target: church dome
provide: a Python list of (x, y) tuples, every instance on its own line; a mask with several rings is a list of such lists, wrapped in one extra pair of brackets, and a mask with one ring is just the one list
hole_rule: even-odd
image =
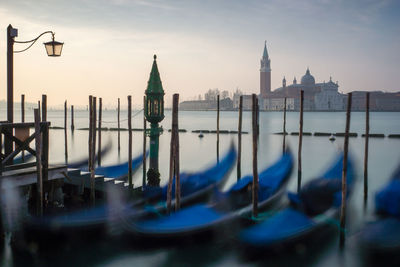
[(306, 74), (301, 78), (301, 84), (304, 85), (313, 85), (315, 84), (315, 80), (313, 76), (310, 73), (309, 69), (307, 68)]

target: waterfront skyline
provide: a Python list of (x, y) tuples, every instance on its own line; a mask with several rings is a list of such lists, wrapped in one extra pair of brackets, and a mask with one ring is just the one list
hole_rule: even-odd
[(166, 95), (166, 106), (170, 106), (172, 93), (180, 93), (182, 101), (204, 93), (210, 88), (232, 91), (238, 86), (245, 94), (259, 92), (259, 62), (264, 41), (267, 40), (272, 70), (272, 88), (280, 87), (284, 75), (287, 79), (300, 78), (307, 66), (319, 79), (328, 81), (330, 76), (339, 82), (339, 91), (345, 93), (356, 90), (382, 90), (390, 92), (399, 91), (397, 76), (400, 72), (398, 47), (400, 47), (400, 19), (397, 15), (400, 7), (397, 1), (324, 1), (320, 0), (300, 1), (176, 1), (172, 3), (164, 1), (119, 0), (109, 1), (41, 1), (37, 3), (21, 0), (0, 3), (0, 15), (3, 19), (0, 31), (0, 89), (0, 99), (6, 99), (6, 28), (9, 23), (20, 30), (18, 40), (32, 39), (45, 30), (55, 30), (57, 40), (65, 42), (62, 56), (58, 58), (48, 58), (41, 43), (48, 41), (50, 37), (44, 37), (26, 53), (15, 55), (14, 72), (14, 100), (18, 102), (21, 94), (25, 94), (27, 102), (35, 102), (43, 93), (48, 95), (50, 105), (61, 105), (66, 98), (70, 104), (86, 105), (90, 93), (102, 98), (105, 104), (114, 104), (118, 96), (125, 104), (127, 95), (131, 94), (135, 105), (140, 106), (151, 68), (153, 54), (157, 54), (160, 73)]

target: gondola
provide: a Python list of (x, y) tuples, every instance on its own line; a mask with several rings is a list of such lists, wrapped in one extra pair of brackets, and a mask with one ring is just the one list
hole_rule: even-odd
[[(59, 239), (76, 237), (83, 233), (87, 236), (92, 232), (95, 237), (105, 233), (110, 225), (116, 225), (125, 224), (128, 219), (139, 218), (157, 212), (163, 212), (165, 209), (165, 203), (158, 202), (154, 205), (150, 207), (146, 201), (133, 201), (123, 204), (116, 204), (114, 205), (109, 203), (101, 204), (96, 207), (52, 215), (46, 215), (42, 217), (31, 217), (25, 222), (24, 227), (26, 235), (32, 239), (38, 241), (44, 241), (48, 240), (49, 236)], [(186, 187), (189, 188), (182, 196), (181, 201), (182, 205), (192, 203), (192, 201), (199, 200), (206, 195), (211, 193), (215, 187), (223, 183), (236, 160), (236, 150), (233, 144), (227, 154), (222, 158), (220, 162), (205, 171), (191, 174), (182, 174), (183, 179), (181, 180), (182, 188), (185, 188), (184, 184), (187, 183)], [(195, 188), (196, 180), (199, 186)], [(110, 195), (107, 199), (113, 199)]]
[[(307, 244), (313, 240), (318, 240), (318, 238), (333, 229), (337, 229), (335, 222), (340, 214), (342, 181), (343, 155), (339, 155), (328, 171), (318, 178), (311, 181), (304, 185), (298, 194), (289, 193), (289, 197), (290, 203), (288, 207), (278, 212), (263, 222), (245, 229), (239, 233), (239, 240), (245, 253), (251, 253), (256, 255), (260, 252), (265, 255), (266, 254), (289, 249), (302, 244)], [(355, 176), (351, 160), (349, 158), (348, 162), (347, 177), (348, 193), (352, 192), (352, 187)]]
[(362, 230), (359, 236), (359, 241), (360, 247), (365, 254), (372, 258), (382, 258), (393, 262), (395, 260), (400, 264), (400, 255), (399, 257), (400, 249), (400, 166), (396, 171), (395, 171), (387, 185), (382, 188), (375, 196), (375, 207), (377, 215), (377, 219), (373, 222), (367, 224)]
[[(189, 239), (199, 237), (204, 238), (205, 234), (211, 235), (218, 232), (222, 229), (228, 229), (232, 231), (244, 223), (251, 222), (252, 204), (252, 196), (251, 189), (253, 182), (253, 176), (249, 175), (242, 178), (226, 192), (217, 195), (216, 199), (209, 204), (197, 204), (181, 210), (171, 215), (151, 220), (144, 220), (133, 223), (127, 226), (129, 231), (133, 234), (140, 237), (163, 239)], [(269, 167), (259, 173), (259, 187), (258, 192), (259, 200), (258, 207), (261, 211), (272, 207), (279, 202), (280, 197), (283, 195), (293, 167), (293, 157), (290, 152), (286, 152), (281, 156), (279, 160)]]
[[(119, 164), (107, 166), (103, 166), (97, 167), (95, 169), (95, 174), (98, 175), (102, 175), (105, 177), (110, 178), (121, 179), (125, 180), (127, 178), (129, 170), (129, 165), (127, 160), (126, 162)], [(132, 159), (131, 164), (132, 168), (132, 172), (134, 172), (141, 166), (143, 158), (143, 154), (141, 154), (136, 157)], [(147, 150), (146, 153), (146, 159), (147, 157), (149, 152)], [(83, 169), (87, 171), (87, 168)]]
[[(50, 236), (58, 238), (77, 235), (75, 233), (96, 233), (97, 230), (106, 228), (110, 223), (114, 223), (119, 218), (132, 216), (138, 212), (132, 208), (132, 204), (116, 204), (102, 203), (94, 207), (75, 210), (53, 214), (48, 214), (41, 217), (32, 216), (27, 218), (24, 223), (25, 232), (26, 236), (31, 237), (36, 240), (43, 238), (41, 237), (47, 238)], [(95, 173), (98, 175), (103, 175), (108, 178), (125, 179), (128, 175), (128, 162), (125, 163), (114, 165), (96, 168)], [(138, 169), (142, 163), (143, 155), (140, 154), (132, 160), (132, 170), (134, 171)], [(114, 192), (119, 194), (122, 192)], [(146, 158), (148, 154), (146, 151)], [(86, 170), (84, 167), (82, 170)]]
[[(78, 160), (73, 162), (69, 162), (68, 164), (68, 168), (78, 169), (87, 168), (88, 164), (88, 159), (86, 158), (87, 159)], [(113, 143), (109, 142), (103, 147), (102, 146), (101, 153), (100, 151), (102, 157), (103, 157), (111, 150), (112, 144)], [(97, 161), (97, 152), (95, 156), (95, 161)]]
[[(196, 202), (208, 200), (209, 196), (218, 188), (222, 187), (225, 183), (229, 175), (230, 171), (233, 167), (237, 156), (237, 152), (233, 142), (228, 151), (223, 158), (221, 158), (219, 162), (204, 171), (193, 173), (189, 173), (185, 172), (180, 174), (180, 185), (181, 194), (180, 205), (183, 206), (192, 204)], [(165, 211), (166, 207), (165, 205), (167, 197), (168, 184), (161, 187), (146, 186), (143, 190), (140, 199), (135, 203), (140, 204), (147, 204), (148, 209), (152, 210), (155, 212), (161, 212)], [(171, 204), (173, 208), (175, 205), (175, 176), (172, 183), (172, 199)]]

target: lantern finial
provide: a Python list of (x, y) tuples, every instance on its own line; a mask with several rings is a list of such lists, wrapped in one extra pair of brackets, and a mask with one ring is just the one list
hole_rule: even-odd
[(163, 96), (165, 94), (164, 93), (157, 65), (156, 56), (155, 54), (154, 56), (154, 60), (153, 62), (149, 80), (147, 88), (145, 92), (147, 95), (148, 93), (155, 94), (159, 94)]

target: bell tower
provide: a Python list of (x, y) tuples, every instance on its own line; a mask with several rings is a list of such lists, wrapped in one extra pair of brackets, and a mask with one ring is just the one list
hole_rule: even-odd
[(271, 91), (271, 72), (270, 61), (266, 45), (266, 40), (265, 42), (263, 55), (260, 62), (261, 63), (260, 72), (260, 95), (262, 98), (266, 98), (267, 96)]

